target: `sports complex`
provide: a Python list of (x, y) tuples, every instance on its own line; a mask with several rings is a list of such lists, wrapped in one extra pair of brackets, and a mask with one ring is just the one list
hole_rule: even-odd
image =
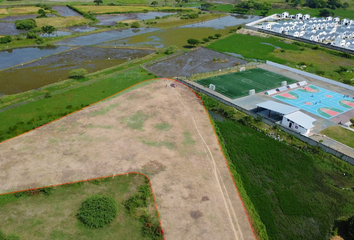
[(215, 91), (220, 93), (232, 99), (247, 96), (249, 92), (249, 90), (254, 89), (256, 93), (268, 90), (268, 89), (280, 87), (282, 82), (285, 81), (289, 84), (298, 82), (294, 80), (281, 75), (258, 68), (250, 69), (249, 70), (232, 73), (203, 79), (196, 81), (198, 83), (208, 88), (210, 84), (215, 85)]

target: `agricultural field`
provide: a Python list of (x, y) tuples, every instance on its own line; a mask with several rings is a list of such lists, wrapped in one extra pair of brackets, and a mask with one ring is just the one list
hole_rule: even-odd
[(37, 7), (30, 6), (28, 7), (21, 7), (7, 8), (7, 11), (11, 14), (13, 15), (18, 14), (35, 14), (33, 13), (37, 14), (39, 9), (41, 8)]
[[(1, 190), (3, 192), (15, 189), (23, 189), (36, 186), (41, 186), (128, 172), (141, 172), (147, 175), (151, 180), (166, 239), (177, 239), (182, 235), (188, 239), (196, 239), (202, 235), (202, 239), (254, 239), (253, 234), (230, 174), (207, 113), (200, 100), (192, 91), (180, 84), (175, 88), (169, 86), (173, 81), (163, 79), (112, 97), (45, 126), (0, 144), (0, 166), (3, 170), (0, 176)], [(177, 226), (176, 219), (183, 219)]]
[[(150, 219), (149, 222), (153, 225), (151, 228), (153, 233), (160, 226), (158, 216), (156, 210), (154, 199), (151, 193), (148, 179), (139, 174), (131, 174), (127, 175), (123, 175), (53, 187), (16, 193), (12, 193), (0, 196), (0, 206), (1, 230), (8, 235), (12, 233), (23, 239), (110, 239), (140, 239), (144, 240), (153, 239), (162, 239), (162, 235), (160, 231), (155, 235), (149, 235), (148, 229), (144, 228), (144, 221), (140, 220), (140, 216), (145, 210)], [(89, 228), (77, 218), (77, 213), (85, 199), (96, 195), (111, 197), (116, 201), (117, 211), (117, 216), (108, 224), (100, 228)], [(131, 203), (135, 203), (132, 199), (138, 197), (139, 200), (146, 200), (146, 206), (144, 203), (139, 207), (133, 207)], [(142, 194), (141, 190), (146, 190), (146, 195)]]
[(348, 146), (352, 148), (354, 148), (354, 132), (346, 129), (340, 126), (331, 126), (320, 132), (320, 133), (329, 137)]
[(73, 26), (89, 24), (90, 20), (82, 17), (74, 16), (70, 16), (68, 17), (60, 17), (40, 18), (36, 18), (35, 20), (38, 27), (41, 27), (46, 25), (50, 25), (55, 27), (56, 28), (63, 28)]
[(287, 40), (274, 37), (263, 37), (239, 34), (235, 34), (213, 43), (206, 47), (214, 50), (222, 52), (236, 53), (241, 55), (246, 58), (268, 60), (293, 67), (306, 66), (303, 70), (339, 81), (347, 81), (354, 77), (354, 73), (352, 71), (341, 71), (342, 67), (350, 70), (350, 67), (354, 66), (354, 58), (347, 58), (335, 55), (325, 49), (316, 48), (315, 45), (303, 46), (300, 42), (298, 45)]
[(328, 154), (305, 146), (305, 152), (275, 140), (258, 131), (237, 122), (226, 121), (220, 122), (216, 121), (216, 125), (220, 132), (221, 139), (225, 144), (229, 156), (238, 174), (248, 195), (265, 225), (269, 239), (324, 239), (328, 238), (335, 220), (340, 217), (351, 217), (354, 213), (354, 193), (351, 189), (354, 185), (354, 167)]

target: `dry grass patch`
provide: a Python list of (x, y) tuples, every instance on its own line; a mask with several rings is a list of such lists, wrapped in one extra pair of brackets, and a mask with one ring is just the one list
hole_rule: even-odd
[(331, 126), (320, 132), (323, 134), (337, 141), (347, 145), (348, 146), (352, 148), (354, 148), (354, 132), (351, 131), (339, 126)]
[(7, 10), (8, 9), (2, 8), (0, 10), (0, 15), (3, 14), (5, 15), (9, 13)]
[(37, 13), (40, 8), (38, 7), (16, 7), (14, 8), (9, 8), (7, 9), (10, 13), (15, 14), (24, 14)]
[(89, 23), (90, 21), (91, 20), (80, 17), (76, 16), (72, 16), (70, 17), (63, 17), (45, 18), (36, 18), (35, 20), (37, 24), (38, 27), (41, 27), (45, 25), (51, 25), (57, 28), (64, 27), (74, 26), (75, 25), (85, 23)]

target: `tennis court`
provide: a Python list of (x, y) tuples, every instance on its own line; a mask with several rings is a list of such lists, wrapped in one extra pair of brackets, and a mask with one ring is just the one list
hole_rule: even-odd
[(283, 93), (282, 93), (272, 97), (289, 104), (326, 119), (332, 118), (348, 111), (354, 109), (354, 101), (353, 96), (349, 96), (337, 93), (314, 85), (309, 85), (298, 89)]
[(287, 81), (287, 84), (295, 83), (296, 81), (278, 74), (271, 72), (258, 68), (254, 68), (249, 70), (217, 76), (199, 80), (195, 82), (207, 87), (211, 84), (215, 85), (215, 91), (220, 93), (232, 99), (242, 97), (248, 95), (250, 89), (255, 89), (256, 93), (268, 90), (269, 89), (276, 88), (281, 86), (282, 81)]

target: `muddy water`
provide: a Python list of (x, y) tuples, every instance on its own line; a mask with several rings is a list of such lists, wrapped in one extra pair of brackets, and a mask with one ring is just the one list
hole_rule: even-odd
[(8, 22), (0, 22), (0, 35), (19, 35), (17, 34), (28, 32), (25, 30), (20, 30), (16, 29), (16, 27), (14, 23)]
[(66, 17), (69, 16), (81, 16), (80, 14), (69, 8), (65, 6), (53, 6), (52, 9), (57, 11), (59, 15)]
[(177, 28), (162, 30), (145, 34), (140, 35), (107, 43), (101, 44), (103, 46), (129, 46), (152, 47), (167, 47), (175, 44), (178, 48), (188, 47), (187, 40), (191, 38), (199, 39), (200, 41), (204, 38), (218, 33), (222, 35), (228, 34), (231, 29), (235, 27), (225, 27), (224, 29), (204, 28)]
[(25, 19), (36, 18), (37, 15), (35, 14), (31, 14), (27, 15), (20, 15), (8, 16), (1, 18), (0, 19), (2, 21), (12, 21), (21, 20)]
[(0, 72), (0, 94), (13, 94), (39, 88), (49, 84), (57, 82), (68, 78), (71, 69), (84, 68), (90, 73), (126, 62), (130, 59), (142, 57), (152, 52), (153, 51), (141, 50), (119, 49), (98, 48), (84, 47), (78, 49), (55, 55), (50, 56), (29, 64), (6, 70)]
[(191, 24), (179, 27), (181, 28), (204, 28), (225, 29), (225, 28), (248, 23), (257, 20), (261, 18), (260, 16), (242, 15), (236, 15), (232, 16), (227, 16), (216, 19), (211, 20), (209, 21), (192, 24)]
[(0, 70), (6, 68), (37, 59), (46, 56), (60, 52), (70, 49), (70, 47), (62, 46), (58, 46), (60, 47), (35, 47), (21, 48), (8, 50), (0, 51)]
[(122, 29), (112, 30), (104, 32), (87, 35), (74, 38), (66, 39), (56, 43), (58, 45), (71, 45), (84, 46), (93, 45), (117, 39), (120, 39), (130, 37), (137, 35), (155, 31), (159, 29), (155, 28), (141, 28), (139, 29)]
[(107, 15), (109, 14), (95, 16), (101, 22), (96, 25), (101, 25), (112, 26), (116, 25), (116, 22), (133, 19), (136, 20), (141, 20), (154, 19), (156, 16), (161, 17), (174, 14), (176, 13), (171, 13), (153, 12), (149, 12), (147, 13), (139, 13), (119, 14), (113, 14)]

